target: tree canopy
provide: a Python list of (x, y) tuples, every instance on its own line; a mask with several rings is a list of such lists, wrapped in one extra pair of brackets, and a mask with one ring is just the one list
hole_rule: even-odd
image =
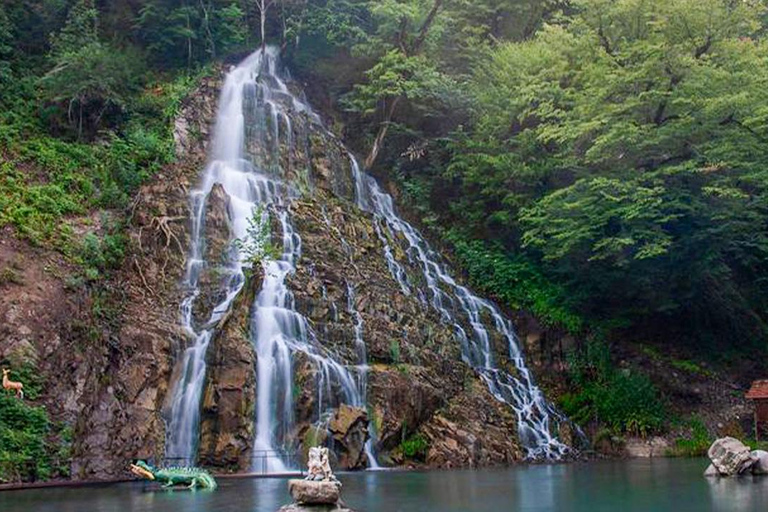
[[(131, 126), (151, 84), (218, 59), (234, 59), (258, 47), (262, 37), (282, 48), (285, 59), (355, 150), (365, 155), (368, 168), (400, 190), (429, 233), (453, 247), (473, 283), (510, 307), (533, 308), (544, 318), (579, 329), (586, 325), (625, 325), (635, 332), (717, 343), (766, 344), (768, 235), (766, 194), (768, 154), (768, 63), (765, 2), (761, 0), (359, 0), (205, 0), (197, 2), (182, 0), (0, 0), (0, 84), (14, 84), (0, 103), (39, 102), (37, 123), (54, 136), (85, 141), (122, 134)], [(3, 115), (21, 122), (11, 107)]]

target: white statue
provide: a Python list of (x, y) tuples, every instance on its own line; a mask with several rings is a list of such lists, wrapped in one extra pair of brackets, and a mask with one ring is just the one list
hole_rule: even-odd
[(331, 469), (329, 461), (329, 452), (328, 448), (322, 447), (313, 447), (309, 449), (308, 464), (308, 474), (305, 480), (316, 481), (327, 481), (338, 482)]

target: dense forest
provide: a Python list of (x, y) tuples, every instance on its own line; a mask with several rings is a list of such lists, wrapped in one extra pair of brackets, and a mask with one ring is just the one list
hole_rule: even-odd
[[(0, 0), (0, 223), (35, 245), (55, 249), (83, 270), (73, 285), (99, 287), (100, 277), (123, 264), (125, 211), (135, 190), (174, 157), (170, 124), (181, 99), (211, 66), (230, 64), (265, 43), (281, 47), (284, 61), (333, 128), (361, 156), (369, 170), (386, 181), (412, 219), (463, 268), (469, 282), (509, 310), (529, 310), (547, 325), (599, 343), (624, 339), (677, 349), (707, 361), (728, 361), (750, 351), (765, 356), (768, 325), (768, 9), (760, 0)], [(626, 393), (648, 396), (649, 419), (636, 423), (632, 412), (621, 411), (616, 427), (641, 432), (659, 428), (662, 415), (650, 384), (644, 379), (627, 384)], [(77, 237), (67, 218), (101, 211), (106, 227), (99, 236)], [(599, 354), (592, 363), (602, 378), (574, 363), (574, 378), (587, 389), (589, 379), (618, 379)], [(577, 404), (562, 404), (568, 412), (588, 418), (596, 411)], [(13, 279), (12, 271), (0, 273), (0, 281)]]

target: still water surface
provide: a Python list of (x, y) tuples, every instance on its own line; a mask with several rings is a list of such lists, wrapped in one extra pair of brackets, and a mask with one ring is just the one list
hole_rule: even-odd
[[(349, 506), (361, 512), (485, 512), (518, 511), (628, 512), (643, 511), (664, 512), (705, 511), (746, 512), (768, 510), (768, 478), (706, 479), (701, 475), (707, 461), (699, 459), (657, 459), (584, 463), (544, 466), (525, 466), (501, 470), (412, 472), (372, 472), (341, 475), (344, 498)], [(273, 479), (222, 480), (216, 492), (165, 491), (147, 483), (124, 484), (101, 487), (71, 488), (0, 492), (0, 512), (122, 512), (126, 511), (233, 512), (274, 512), (282, 505), (290, 501), (285, 480)]]

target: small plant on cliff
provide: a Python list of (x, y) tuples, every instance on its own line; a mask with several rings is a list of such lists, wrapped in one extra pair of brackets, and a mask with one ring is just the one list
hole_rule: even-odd
[(390, 357), (392, 363), (397, 364), (401, 362), (401, 358), (400, 343), (396, 340), (392, 340), (389, 347)]
[(401, 451), (404, 456), (409, 459), (413, 459), (424, 460), (425, 457), (429, 448), (429, 441), (423, 436), (419, 434), (415, 434), (401, 443), (400, 448)]
[(248, 226), (246, 230), (246, 237), (235, 239), (234, 244), (240, 255), (241, 259), (245, 267), (252, 268), (266, 260), (279, 258), (279, 254), (277, 249), (272, 243), (271, 239), (270, 220), (270, 216), (267, 210), (261, 205), (258, 205), (253, 208), (251, 217), (248, 220)]

